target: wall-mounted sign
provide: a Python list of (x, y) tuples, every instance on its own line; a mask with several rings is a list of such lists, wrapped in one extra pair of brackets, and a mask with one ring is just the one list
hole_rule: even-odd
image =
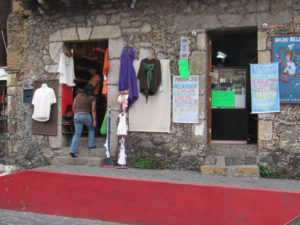
[(234, 107), (235, 105), (235, 91), (228, 91), (216, 90), (212, 90), (212, 107)]
[(173, 123), (198, 123), (199, 100), (199, 76), (193, 75), (194, 76), (185, 77), (183, 78), (179, 76), (173, 76)]
[(189, 75), (189, 64), (188, 59), (183, 59), (185, 60), (179, 60), (179, 67), (180, 77), (188, 77)]
[(250, 68), (251, 76), (250, 74), (251, 84), (251, 97), (252, 113), (261, 113), (278, 112), (280, 111), (279, 92), (278, 72), (278, 68), (279, 64), (277, 63), (271, 63), (267, 64), (251, 64)]
[(0, 68), (0, 80), (7, 80), (8, 75), (5, 70), (6, 69)]
[(273, 36), (273, 41), (272, 62), (279, 62), (279, 76), (280, 98), (280, 103), (300, 103), (300, 36)]

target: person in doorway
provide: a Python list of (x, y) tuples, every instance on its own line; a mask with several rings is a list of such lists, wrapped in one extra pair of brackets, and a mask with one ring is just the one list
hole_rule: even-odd
[(78, 149), (78, 145), (81, 135), (84, 124), (88, 129), (88, 147), (91, 148), (95, 148), (94, 136), (94, 129), (96, 126), (96, 101), (93, 95), (93, 88), (94, 87), (89, 84), (88, 84), (84, 87), (83, 92), (79, 92), (76, 96), (73, 105), (74, 119), (75, 131), (70, 149), (70, 155), (74, 158), (78, 157), (77, 156)]
[(100, 76), (97, 72), (97, 69), (94, 67), (90, 69), (90, 73), (92, 77), (91, 78), (89, 82), (89, 84), (93, 86), (94, 88), (93, 94), (96, 100), (96, 121), (95, 132), (95, 136), (98, 136), (99, 134), (99, 105), (100, 101), (99, 92), (102, 80)]

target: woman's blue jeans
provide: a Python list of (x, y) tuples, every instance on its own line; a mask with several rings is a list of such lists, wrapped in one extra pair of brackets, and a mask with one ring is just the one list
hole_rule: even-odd
[(93, 125), (92, 116), (88, 113), (75, 113), (74, 118), (75, 133), (74, 133), (71, 146), (70, 149), (70, 153), (77, 153), (78, 149), (78, 146), (84, 124), (88, 129), (88, 147), (93, 147), (95, 146), (94, 139), (94, 129)]

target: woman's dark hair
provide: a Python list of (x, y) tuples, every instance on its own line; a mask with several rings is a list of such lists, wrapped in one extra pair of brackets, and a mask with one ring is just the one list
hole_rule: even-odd
[(94, 88), (93, 87), (91, 84), (87, 84), (84, 88), (83, 92), (86, 96), (90, 96), (93, 95)]

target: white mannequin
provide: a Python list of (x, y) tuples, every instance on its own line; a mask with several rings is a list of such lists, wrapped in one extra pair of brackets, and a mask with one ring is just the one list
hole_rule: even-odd
[(46, 83), (43, 83), (41, 87), (43, 88), (48, 87)]

